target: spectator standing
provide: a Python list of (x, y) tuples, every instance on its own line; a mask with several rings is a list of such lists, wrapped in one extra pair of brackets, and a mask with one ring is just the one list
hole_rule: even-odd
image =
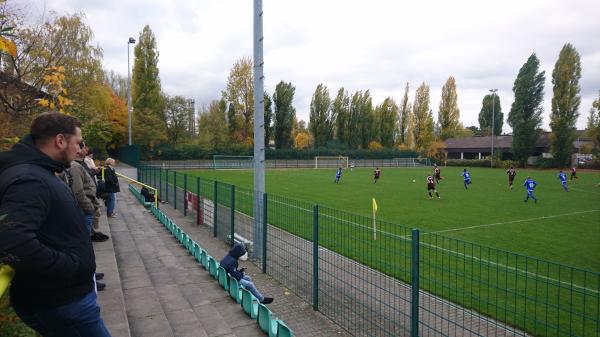
[(79, 151), (82, 142), (80, 122), (76, 117), (57, 113), (45, 113), (34, 119), (30, 128), (30, 135), (26, 136), (10, 150), (0, 154), (0, 212), (11, 226), (0, 231), (0, 246), (4, 253), (12, 257), (8, 263), (15, 269), (16, 275), (10, 288), (10, 303), (22, 321), (44, 336), (59, 336), (63, 337), (86, 336), (103, 337), (110, 336), (101, 317), (94, 290), (93, 276), (95, 271), (95, 258), (88, 230), (82, 225), (85, 221), (84, 215), (69, 187), (55, 175), (68, 167)]
[(105, 189), (108, 194), (107, 205), (107, 216), (112, 218), (116, 217), (115, 209), (116, 201), (116, 193), (120, 192), (120, 188), (118, 178), (114, 169), (115, 160), (109, 157), (105, 162), (104, 178), (105, 182)]

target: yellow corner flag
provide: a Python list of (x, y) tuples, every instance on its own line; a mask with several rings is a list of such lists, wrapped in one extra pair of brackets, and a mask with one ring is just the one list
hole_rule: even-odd
[(372, 198), (372, 206), (374, 214), (376, 211), (377, 213), (378, 208), (375, 198)]
[(375, 198), (372, 198), (373, 217), (373, 237), (375, 241), (376, 239), (376, 231), (377, 233), (376, 224), (376, 214), (378, 207)]

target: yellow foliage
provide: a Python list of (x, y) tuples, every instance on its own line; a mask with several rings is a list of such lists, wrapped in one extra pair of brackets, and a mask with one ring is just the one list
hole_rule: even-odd
[(383, 149), (383, 145), (377, 141), (374, 141), (374, 140), (369, 143), (368, 148), (370, 150), (379, 150)]
[(296, 135), (295, 140), (295, 148), (300, 149), (306, 149), (311, 146), (312, 142), (312, 138), (311, 135), (305, 132), (300, 132)]
[(15, 43), (1, 36), (0, 37), (0, 52), (4, 52), (10, 55), (14, 58), (16, 58), (16, 47)]

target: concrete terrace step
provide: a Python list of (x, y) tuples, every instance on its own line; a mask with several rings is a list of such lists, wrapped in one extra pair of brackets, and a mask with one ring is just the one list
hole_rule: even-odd
[(126, 310), (132, 337), (144, 337), (191, 336), (198, 337), (209, 336), (238, 337), (264, 336), (255, 321), (247, 317), (238, 304), (234, 303), (218, 284), (194, 259), (135, 198), (128, 190), (126, 182), (121, 183), (121, 193), (117, 193), (117, 218), (110, 218), (110, 232), (112, 239), (122, 286)]

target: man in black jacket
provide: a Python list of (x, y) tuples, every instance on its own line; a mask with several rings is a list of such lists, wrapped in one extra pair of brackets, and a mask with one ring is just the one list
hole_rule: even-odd
[(38, 116), (32, 123), (29, 135), (25, 137), (9, 151), (0, 154), (0, 213), (4, 216), (0, 229), (0, 254), (7, 256), (9, 263), (17, 272), (10, 289), (11, 304), (21, 319), (44, 336), (110, 336), (101, 317), (94, 290), (93, 277), (95, 270), (95, 259), (89, 233), (85, 226), (85, 218), (70, 189), (56, 174), (63, 171), (76, 156), (82, 143), (80, 122), (74, 117), (56, 113), (48, 113)]

